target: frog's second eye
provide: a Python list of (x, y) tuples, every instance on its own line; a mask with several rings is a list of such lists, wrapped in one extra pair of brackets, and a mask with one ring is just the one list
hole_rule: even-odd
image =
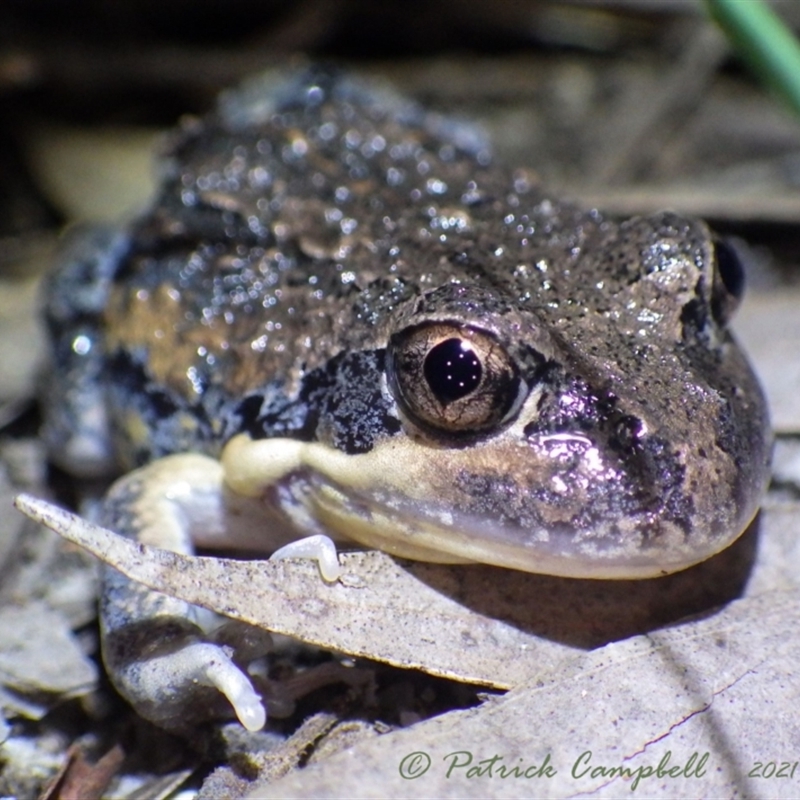
[(739, 304), (744, 293), (745, 285), (745, 270), (742, 262), (745, 255), (741, 247), (733, 239), (719, 238), (714, 241), (714, 252), (715, 266), (712, 287), (712, 312), (718, 323), (724, 325), (729, 321)]
[(521, 382), (518, 369), (506, 350), (489, 333), (455, 323), (430, 323), (406, 329), (392, 337), (389, 347), (388, 374), (393, 393), (404, 411), (418, 424), (444, 432), (465, 433), (486, 431), (502, 422), (513, 410), (520, 393)]

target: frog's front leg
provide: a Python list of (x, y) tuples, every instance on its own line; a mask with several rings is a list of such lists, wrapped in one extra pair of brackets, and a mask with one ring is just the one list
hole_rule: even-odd
[[(257, 730), (264, 726), (266, 716), (264, 707), (242, 665), (265, 654), (270, 642), (267, 634), (245, 625), (232, 637), (230, 625), (224, 626), (224, 640), (217, 643), (208, 628), (209, 612), (131, 581), (109, 566), (105, 568), (101, 601), (101, 632), (104, 661), (115, 686), (142, 716), (167, 729), (184, 729), (202, 719), (224, 716), (228, 701), (246, 729)], [(224, 544), (247, 521), (224, 483), (223, 469), (217, 460), (199, 454), (184, 454), (165, 457), (116, 481), (104, 503), (102, 524), (144, 544), (183, 553), (192, 553), (194, 542)]]

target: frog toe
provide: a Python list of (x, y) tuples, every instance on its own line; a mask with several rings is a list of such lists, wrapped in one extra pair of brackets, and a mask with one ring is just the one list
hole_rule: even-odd
[(274, 551), (270, 558), (272, 560), (279, 560), (291, 558), (304, 558), (316, 561), (321, 575), (324, 580), (330, 583), (337, 581), (341, 575), (342, 571), (335, 544), (331, 538), (321, 534), (317, 534), (293, 541)]
[(116, 666), (113, 672), (114, 683), (139, 714), (155, 724), (170, 730), (178, 731), (189, 729), (201, 721), (225, 716), (229, 705), (243, 726), (250, 731), (260, 730), (266, 722), (266, 710), (248, 675), (233, 661), (229, 648), (203, 641), (191, 640), (182, 644), (174, 642), (169, 652), (146, 656)]
[(182, 671), (182, 683), (190, 682), (214, 687), (227, 698), (240, 722), (247, 730), (256, 731), (264, 727), (266, 720), (266, 711), (259, 695), (255, 690), (248, 675), (235, 664), (227, 653), (227, 649), (214, 644), (201, 642), (190, 645), (176, 654), (175, 666)]

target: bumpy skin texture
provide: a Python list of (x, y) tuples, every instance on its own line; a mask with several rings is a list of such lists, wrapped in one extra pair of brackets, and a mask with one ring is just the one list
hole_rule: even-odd
[[(770, 439), (765, 401), (753, 373), (726, 327), (738, 293), (734, 256), (699, 222), (668, 213), (618, 223), (551, 198), (530, 174), (495, 166), (483, 138), (472, 127), (426, 112), (395, 95), (330, 71), (315, 68), (257, 80), (222, 99), (215, 115), (183, 124), (166, 146), (161, 190), (152, 208), (125, 233), (101, 232), (73, 244), (48, 290), (47, 315), (57, 358), (46, 431), (53, 453), (70, 470), (91, 474), (147, 464), (173, 453), (198, 452), (217, 458), (232, 437), (309, 443), (315, 448), (263, 483), (263, 495), (301, 536), (322, 527), (401, 555), (419, 555), (406, 541), (424, 528), (439, 560), (476, 560), (533, 571), (588, 577), (632, 577), (664, 574), (704, 559), (734, 540), (754, 515), (767, 474)], [(489, 390), (499, 407), (485, 425), (443, 424), (418, 412), (427, 354), (407, 343), (436, 324), (456, 338), (475, 331), (510, 375), (505, 389)], [(138, 536), (133, 501), (106, 519)]]
[[(318, 69), (271, 84), (263, 81), (222, 100), (219, 112), (204, 122), (187, 122), (169, 143), (160, 198), (128, 234), (126, 251), (116, 242), (114, 267), (102, 259), (90, 313), (54, 314), (65, 283), (79, 284), (88, 271), (83, 260), (60, 274), (50, 300), (50, 317), (70, 382), (88, 371), (93, 391), (102, 393), (117, 457), (128, 467), (171, 453), (193, 450), (214, 454), (235, 433), (316, 441), (349, 454), (365, 453), (395, 437), (414, 437), (443, 468), (417, 477), (431, 481), (430, 502), (377, 486), (407, 513), (434, 516), (457, 510), (465, 528), (486, 517), (494, 521), (498, 540), (516, 542), (546, 530), (572, 551), (576, 539), (587, 539), (586, 554), (622, 547), (622, 554), (680, 539), (700, 552), (716, 550), (751, 518), (764, 480), (769, 451), (765, 399), (715, 307), (715, 294), (725, 290), (715, 272), (714, 244), (704, 224), (667, 213), (617, 224), (548, 197), (528, 176), (491, 165), (486, 146), (470, 128), (422, 111), (394, 96)], [(387, 345), (395, 333), (430, 319), (462, 323), (493, 333), (515, 363), (536, 405), (523, 407), (512, 435), (513, 419), (471, 438), (418, 426), (398, 405), (385, 380)], [(91, 353), (74, 354), (76, 331), (91, 339)]]

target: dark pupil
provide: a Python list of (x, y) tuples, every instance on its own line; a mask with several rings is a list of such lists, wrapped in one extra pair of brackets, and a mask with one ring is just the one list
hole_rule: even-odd
[(460, 399), (475, 390), (481, 382), (482, 366), (474, 352), (463, 339), (451, 338), (439, 343), (429, 351), (424, 362), (424, 376), (431, 390), (438, 400), (444, 404)]

